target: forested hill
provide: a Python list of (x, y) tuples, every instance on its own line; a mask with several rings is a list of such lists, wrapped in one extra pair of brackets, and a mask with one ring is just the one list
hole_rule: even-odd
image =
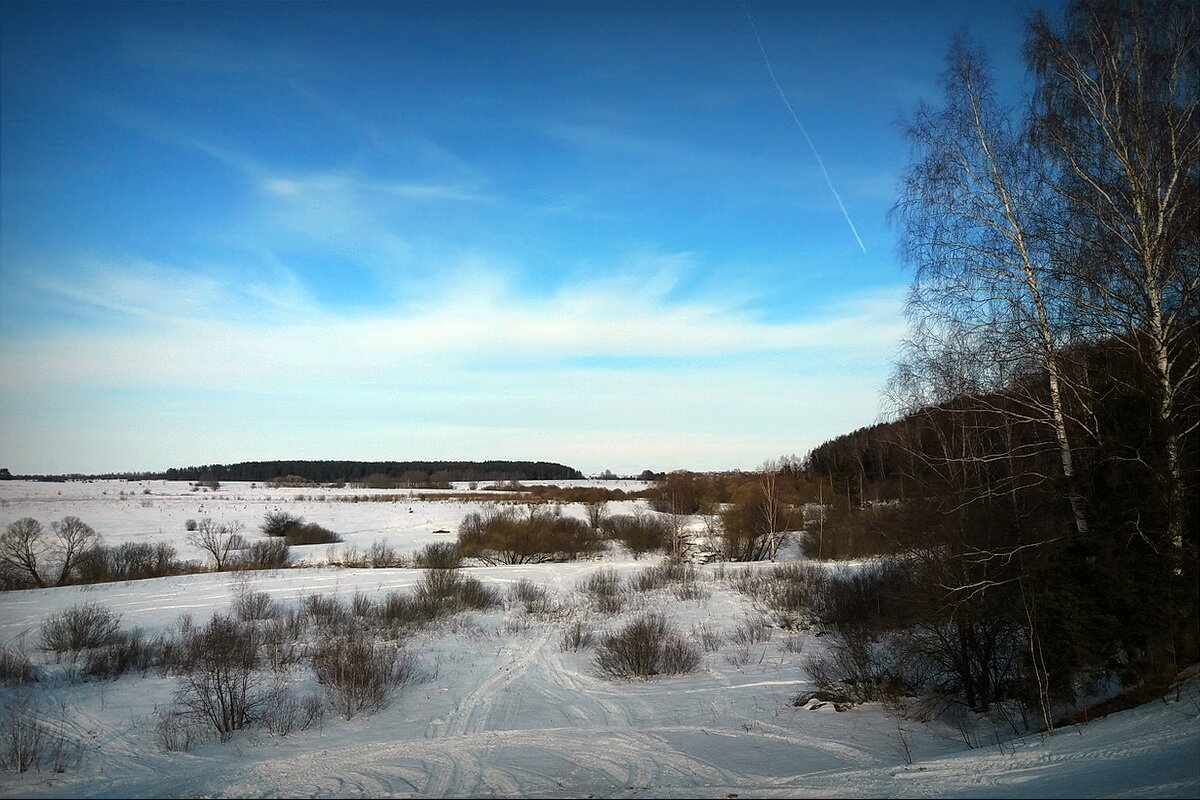
[(558, 463), (519, 461), (372, 461), (255, 461), (227, 465), (217, 464), (169, 469), (157, 476), (169, 480), (267, 481), (287, 476), (297, 476), (319, 483), (343, 481), (358, 482), (371, 475), (385, 475), (399, 479), (407, 473), (448, 474), (446, 480), (461, 481), (576, 479), (584, 477), (579, 470)]

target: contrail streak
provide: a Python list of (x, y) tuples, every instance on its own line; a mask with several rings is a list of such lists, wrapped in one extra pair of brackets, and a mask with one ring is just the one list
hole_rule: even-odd
[(822, 172), (826, 183), (863, 253), (868, 252), (848, 212), (840, 195), (834, 185), (824, 162), (807, 131), (788, 99), (784, 90), (777, 78), (766, 50), (746, 3), (742, 0), (741, 4), (745, 13), (761, 54), (768, 73), (789, 113), (802, 134)]

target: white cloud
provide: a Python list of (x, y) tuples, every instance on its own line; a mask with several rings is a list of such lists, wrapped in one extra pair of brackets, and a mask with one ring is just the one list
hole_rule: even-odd
[(744, 308), (716, 301), (671, 301), (672, 280), (640, 280), (633, 274), (574, 284), (542, 297), (519, 295), (508, 287), (503, 273), (480, 260), (469, 273), (421, 302), (354, 317), (321, 311), (284, 283), (285, 301), (263, 305), (269, 285), (248, 287), (143, 263), (95, 269), (87, 282), (40, 284), (63, 302), (105, 309), (118, 322), (103, 330), (30, 333), (19, 341), (0, 339), (0, 393), (10, 399), (5, 446), (11, 457), (49, 452), (47, 444), (75, 434), (131, 467), (198, 461), (200, 450), (228, 453), (224, 460), (254, 457), (551, 457), (592, 469), (751, 466), (764, 458), (810, 447), (829, 436), (874, 420), (879, 386), (902, 329), (900, 291), (848, 299), (812, 320), (765, 322)]
[(297, 367), (309, 370), (318, 385), (324, 375), (347, 381), (397, 377), (415, 365), (441, 364), (443, 369), (472, 369), (497, 360), (538, 365), (589, 357), (695, 359), (826, 350), (864, 354), (888, 353), (903, 331), (898, 292), (848, 300), (815, 319), (779, 323), (763, 322), (746, 310), (706, 301), (672, 302), (666, 299), (671, 284), (624, 277), (571, 285), (544, 297), (519, 296), (507, 288), (502, 276), (477, 269), (420, 303), (367, 315), (343, 316), (317, 310), (295, 287), (283, 286), (283, 299), (275, 303), (270, 286), (260, 283), (242, 288), (209, 275), (185, 274), (150, 264), (138, 263), (96, 272), (90, 283), (42, 280), (39, 285), (68, 302), (98, 307), (143, 323), (78, 334), (46, 334), (25, 339), (18, 349), (7, 345), (5, 382), (9, 387), (75, 379), (84, 374), (97, 383), (209, 386), (234, 383), (270, 386)]

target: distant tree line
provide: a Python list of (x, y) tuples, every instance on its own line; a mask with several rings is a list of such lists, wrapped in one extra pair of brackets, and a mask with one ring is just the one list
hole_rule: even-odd
[(439, 483), (457, 481), (566, 480), (583, 478), (582, 472), (574, 468), (553, 462), (505, 461), (442, 461), (256, 461), (231, 464), (216, 464), (169, 469), (155, 476), (160, 479), (186, 481), (238, 481), (265, 482), (288, 476), (297, 476), (316, 483), (362, 483), (370, 478), (374, 484), (386, 478), (394, 479), (396, 486), (423, 485), (436, 474)]

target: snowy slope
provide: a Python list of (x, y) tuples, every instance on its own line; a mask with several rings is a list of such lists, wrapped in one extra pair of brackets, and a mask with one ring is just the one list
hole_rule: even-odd
[[(63, 772), (0, 773), (0, 797), (725, 797), (1192, 797), (1200, 795), (1200, 688), (1189, 682), (1178, 696), (1049, 735), (1018, 736), (1001, 722), (973, 717), (924, 723), (899, 718), (881, 705), (867, 705), (841, 713), (827, 706), (812, 711), (791, 707), (789, 700), (808, 686), (803, 659), (821, 646), (820, 638), (774, 629), (769, 640), (742, 647), (729, 634), (762, 614), (711, 565), (704, 567), (706, 599), (679, 600), (666, 590), (634, 594), (620, 615), (601, 614), (576, 589), (581, 577), (609, 566), (629, 575), (648, 566), (613, 553), (601, 561), (536, 566), (473, 568), (468, 573), (501, 588), (524, 578), (550, 589), (558, 608), (548, 615), (529, 615), (518, 602), (487, 613), (464, 613), (414, 636), (411, 645), (427, 678), (395, 692), (387, 709), (347, 721), (329, 714), (320, 727), (275, 738), (261, 728), (238, 732), (230, 743), (204, 742), (183, 753), (162, 751), (153, 724), (156, 712), (170, 706), (178, 680), (151, 673), (106, 681), (71, 680), (68, 665), (55, 665), (34, 650), (41, 620), (78, 602), (97, 602), (121, 614), (124, 627), (141, 626), (148, 635), (173, 627), (182, 613), (202, 622), (246, 589), (268, 593), (282, 604), (296, 604), (312, 593), (379, 598), (391, 590), (410, 590), (422, 576), (420, 570), (308, 568), (247, 575), (202, 574), (118, 584), (13, 592), (0, 595), (0, 644), (23, 643), (48, 676), (29, 695), (50, 723), (62, 726), (84, 748)], [(560, 632), (577, 619), (599, 631), (615, 629), (641, 610), (661, 610), (688, 636), (704, 626), (726, 638), (695, 673), (640, 682), (615, 681), (596, 670), (593, 652), (562, 650)], [(194, 513), (193, 498), (177, 495), (147, 507), (67, 485), (77, 496), (5, 496), (2, 524), (30, 513), (46, 522), (74, 512), (97, 527), (111, 545), (137, 525), (141, 536), (156, 538), (156, 524), (178, 547), (184, 534), (179, 513)], [(453, 530), (468, 504), (440, 503), (386, 504), (314, 502), (300, 512), (339, 531), (369, 528), (407, 550), (433, 537), (431, 525)], [(208, 502), (215, 518), (222, 514), (255, 524), (270, 500), (224, 489)], [(287, 678), (298, 688), (318, 689), (310, 673), (298, 668)], [(15, 701), (19, 689), (0, 689), (7, 704)]]

